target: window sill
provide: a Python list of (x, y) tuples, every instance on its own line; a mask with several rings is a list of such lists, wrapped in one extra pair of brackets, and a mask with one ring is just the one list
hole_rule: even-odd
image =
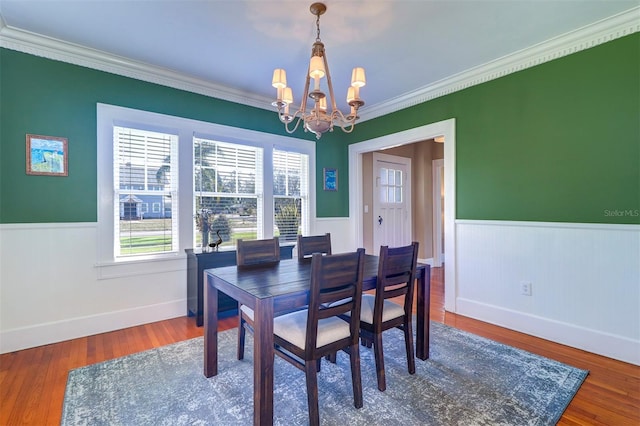
[(95, 265), (98, 280), (114, 279), (119, 278), (180, 271), (186, 270), (186, 255), (182, 253), (170, 253), (172, 254), (139, 257), (113, 260), (115, 261), (100, 262)]

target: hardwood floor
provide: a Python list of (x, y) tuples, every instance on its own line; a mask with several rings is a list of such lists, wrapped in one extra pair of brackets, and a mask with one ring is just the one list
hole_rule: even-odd
[[(72, 369), (187, 339), (201, 336), (204, 329), (196, 327), (194, 318), (183, 317), (6, 354), (0, 355), (0, 425), (59, 425), (68, 371)], [(640, 367), (607, 358), (453, 314), (445, 313), (444, 306), (443, 268), (433, 268), (432, 273), (431, 319), (581, 368), (589, 370), (590, 374), (565, 412), (559, 424), (564, 425), (640, 425)], [(220, 331), (237, 327), (237, 316), (220, 320)]]

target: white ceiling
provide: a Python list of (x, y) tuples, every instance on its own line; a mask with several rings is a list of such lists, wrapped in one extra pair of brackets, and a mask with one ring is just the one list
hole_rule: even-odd
[[(300, 101), (311, 46), (315, 38), (315, 17), (308, 11), (311, 1), (215, 0), (0, 0), (0, 37), (4, 34), (40, 35), (118, 56), (117, 61), (124, 64), (130, 60), (174, 71), (194, 81), (226, 87), (266, 109), (276, 90), (270, 86), (273, 68), (285, 68), (296, 102)], [(352, 67), (363, 66), (367, 73), (367, 86), (360, 90), (366, 103), (361, 112), (434, 86), (444, 80), (572, 32), (623, 12), (638, 8), (640, 0), (347, 0), (324, 0), (328, 10), (320, 19), (321, 37), (324, 43), (339, 106), (343, 106)]]

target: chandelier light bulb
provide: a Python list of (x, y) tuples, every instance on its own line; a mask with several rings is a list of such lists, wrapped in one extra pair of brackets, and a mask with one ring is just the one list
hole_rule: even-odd
[(286, 71), (283, 69), (275, 69), (273, 75), (272, 81), (272, 85), (274, 88), (281, 89), (285, 88), (287, 86), (286, 75)]
[(366, 85), (366, 81), (365, 72), (364, 68), (360, 67), (357, 67), (353, 69), (352, 74), (351, 86), (356, 87), (362, 87)]
[(287, 88), (284, 88), (282, 100), (287, 106), (292, 103), (293, 103), (293, 98), (292, 89), (289, 87), (285, 87)]
[(319, 101), (319, 106), (320, 110), (326, 112), (327, 108), (327, 104), (326, 97), (325, 98), (321, 98)]
[(347, 92), (347, 96), (346, 100), (348, 104), (349, 103), (356, 99), (355, 91), (355, 87), (352, 86), (348, 88)]
[(323, 78), (325, 75), (325, 71), (323, 58), (319, 56), (312, 56), (310, 62), (310, 68), (309, 77), (316, 79)]

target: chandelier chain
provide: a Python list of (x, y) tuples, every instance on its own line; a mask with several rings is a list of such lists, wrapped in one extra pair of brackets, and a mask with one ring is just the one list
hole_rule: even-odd
[(320, 14), (318, 14), (316, 18), (317, 35), (316, 40), (317, 42), (321, 41), (320, 36), (320, 27), (319, 23), (320, 19)]

